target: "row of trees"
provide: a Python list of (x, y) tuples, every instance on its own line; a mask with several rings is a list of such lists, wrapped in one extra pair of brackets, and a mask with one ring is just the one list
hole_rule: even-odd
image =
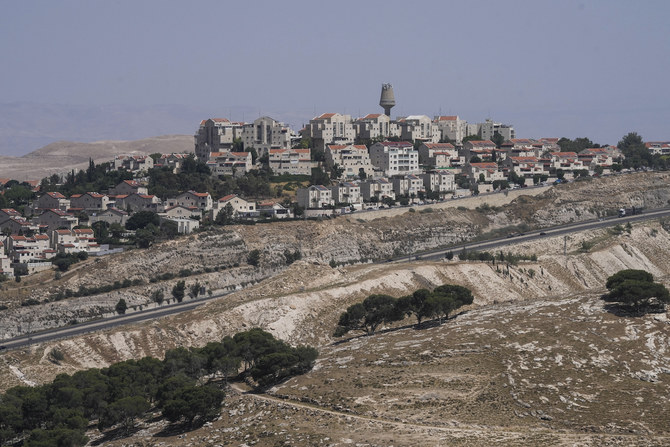
[(261, 388), (272, 385), (290, 376), (303, 373), (311, 369), (317, 356), (317, 350), (308, 346), (292, 347), (260, 329), (252, 329), (199, 348), (178, 348), (166, 352), (164, 361), (149, 357), (117, 363), (107, 368), (80, 371), (72, 375), (61, 374), (51, 383), (35, 387), (20, 386), (9, 389), (0, 399), (0, 445), (7, 445), (10, 441), (21, 442), (24, 447), (48, 446), (80, 446), (88, 442), (84, 434), (90, 422), (96, 421), (99, 428), (104, 430), (114, 427), (127, 433), (132, 430), (137, 419), (144, 417), (151, 412), (160, 412), (167, 421), (188, 426), (205, 421), (219, 414), (226, 381), (238, 375), (252, 380)]
[(453, 312), (465, 305), (473, 304), (473, 297), (471, 291), (463, 286), (445, 284), (437, 287), (433, 290), (420, 289), (407, 296), (397, 298), (382, 294), (369, 295), (363, 302), (352, 305), (340, 316), (334, 335), (340, 337), (353, 330), (360, 330), (369, 336), (381, 325), (403, 320), (406, 316), (415, 315), (419, 328), (425, 319), (438, 318), (440, 323)]
[(627, 269), (618, 272), (607, 279), (606, 287), (610, 292), (602, 296), (603, 301), (617, 303), (622, 307), (637, 314), (663, 310), (666, 304), (670, 302), (670, 294), (666, 287), (661, 284), (655, 282), (652, 274), (643, 270)]

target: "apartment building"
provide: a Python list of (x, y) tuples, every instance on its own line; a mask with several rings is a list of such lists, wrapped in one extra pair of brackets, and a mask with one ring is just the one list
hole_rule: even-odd
[(358, 184), (350, 182), (342, 182), (337, 185), (331, 186), (330, 189), (332, 193), (332, 197), (335, 204), (340, 204), (344, 203), (354, 205), (362, 203), (362, 199), (360, 186)]
[(446, 139), (460, 146), (463, 138), (467, 136), (467, 122), (461, 119), (457, 116), (435, 116), (432, 122), (439, 132), (442, 140)]
[(395, 193), (393, 189), (393, 184), (388, 180), (384, 178), (374, 179), (360, 182), (361, 195), (365, 201), (375, 201), (380, 202), (385, 198), (395, 199)]
[(204, 162), (208, 161), (210, 153), (216, 153), (232, 149), (232, 146), (235, 139), (242, 138), (242, 134), (244, 123), (232, 122), (225, 118), (212, 118), (201, 121), (199, 129), (194, 136), (195, 144), (195, 154), (198, 159)]
[(400, 139), (413, 142), (418, 141), (433, 143), (439, 142), (441, 136), (438, 126), (434, 129), (432, 120), (427, 115), (412, 115), (398, 119), (398, 124), (400, 128)]
[(321, 208), (334, 205), (334, 201), (332, 195), (332, 191), (328, 188), (322, 185), (313, 185), (307, 188), (299, 188), (297, 191), (297, 203), (304, 208)]
[(85, 211), (87, 213), (97, 212), (106, 210), (109, 204), (110, 200), (108, 196), (94, 192), (89, 192), (82, 194), (71, 194), (70, 201), (71, 208)]
[(391, 137), (400, 137), (400, 129), (397, 123), (391, 120), (390, 117), (384, 114), (369, 114), (364, 117), (358, 118), (354, 123), (354, 127), (357, 139), (366, 139), (370, 140), (379, 139), (385, 139)]
[(119, 155), (114, 158), (111, 164), (115, 170), (125, 170), (133, 173), (137, 173), (144, 170), (145, 172), (154, 167), (153, 157), (140, 155)]
[(412, 144), (407, 142), (394, 142), (386, 141), (373, 144), (370, 148), (370, 158), (373, 166), (379, 169), (387, 176), (402, 174), (420, 173), (419, 160), (419, 153), (414, 148)]
[(455, 146), (450, 143), (423, 143), (418, 147), (419, 157), (419, 162), (425, 166), (431, 166), (435, 168), (446, 168), (456, 166), (462, 166), (466, 163), (465, 156), (459, 153)]
[(325, 150), (326, 145), (331, 144), (349, 144), (354, 143), (356, 134), (351, 116), (337, 113), (325, 113), (312, 119), (305, 127), (302, 131), (302, 136), (311, 138), (315, 149)]
[(422, 177), (412, 174), (408, 174), (404, 175), (395, 175), (390, 179), (393, 185), (393, 190), (397, 196), (404, 195), (411, 197), (416, 197), (421, 192), (425, 192), (424, 182)]
[(311, 153), (310, 149), (270, 149), (268, 160), (269, 166), (273, 173), (277, 175), (285, 174), (296, 175), (310, 175), (312, 169), (318, 165), (311, 160)]
[(371, 162), (368, 150), (365, 145), (327, 145), (325, 153), (327, 167), (330, 169), (335, 165), (337, 165), (344, 170), (341, 179), (352, 179), (360, 177), (361, 170), (364, 172), (366, 177), (372, 177), (374, 174), (374, 167)]
[(240, 177), (252, 169), (253, 169), (252, 156), (251, 152), (239, 152), (225, 151), (223, 152), (212, 152), (209, 156), (209, 160), (205, 163), (210, 169), (212, 175), (217, 176), (221, 176), (225, 175), (229, 176)]
[(297, 134), (288, 126), (273, 119), (267, 116), (264, 116), (257, 119), (252, 123), (244, 124), (241, 137), (245, 149), (255, 148), (260, 157), (271, 149), (290, 149), (292, 141), (298, 138)]
[(454, 191), (456, 189), (455, 178), (455, 173), (442, 170), (434, 170), (419, 175), (423, 180), (425, 190), (442, 193)]

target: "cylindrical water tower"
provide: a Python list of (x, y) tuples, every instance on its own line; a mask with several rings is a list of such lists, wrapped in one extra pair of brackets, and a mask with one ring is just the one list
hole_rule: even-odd
[(390, 83), (383, 83), (382, 88), (381, 95), (379, 105), (384, 108), (384, 114), (390, 117), (391, 112), (391, 108), (396, 105), (393, 88)]

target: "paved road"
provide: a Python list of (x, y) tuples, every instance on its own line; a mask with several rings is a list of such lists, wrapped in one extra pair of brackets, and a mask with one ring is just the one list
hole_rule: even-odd
[[(190, 310), (210, 300), (219, 298), (233, 292), (225, 293), (183, 302), (135, 312), (127, 315), (116, 316), (99, 320), (80, 323), (76, 325), (39, 332), (1, 341), (2, 351), (20, 348), (35, 344), (73, 336), (175, 314)], [(446, 252), (451, 251), (456, 253), (464, 249), (469, 250), (490, 250), (522, 242), (563, 235), (584, 230), (607, 227), (637, 221), (654, 219), (664, 217), (670, 217), (670, 207), (657, 210), (650, 210), (638, 215), (622, 217), (614, 217), (598, 220), (565, 225), (529, 232), (523, 235), (517, 235), (511, 238), (502, 238), (480, 242), (476, 242), (461, 244), (447, 248), (428, 252), (415, 256), (396, 258), (385, 262), (405, 262), (409, 260), (422, 259), (433, 260), (443, 258)]]

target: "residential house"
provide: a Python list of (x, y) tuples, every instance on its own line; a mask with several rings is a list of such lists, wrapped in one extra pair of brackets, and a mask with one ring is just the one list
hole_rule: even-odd
[(114, 197), (116, 209), (129, 210), (130, 212), (147, 211), (157, 212), (162, 211), (163, 206), (161, 200), (154, 195), (133, 193), (128, 195), (118, 195)]
[(97, 222), (101, 221), (105, 222), (110, 225), (114, 223), (117, 223), (124, 227), (129, 217), (128, 212), (114, 207), (108, 207), (107, 209), (101, 212), (97, 213), (92, 213), (89, 217), (89, 225), (93, 226), (92, 225)]
[[(161, 154), (161, 157), (155, 161), (154, 167), (161, 168), (169, 168), (172, 172), (176, 174), (180, 172), (182, 168), (184, 161), (190, 157), (195, 155), (191, 153), (171, 153), (169, 154)], [(118, 192), (118, 194), (123, 194), (128, 192)], [(145, 194), (148, 192), (144, 192)]]
[(467, 164), (464, 172), (470, 179), (472, 183), (483, 182), (481, 181), (488, 183), (499, 180), (505, 180), (505, 175), (499, 168), (498, 164), (494, 162), (478, 162), (476, 163), (471, 163)]
[(163, 212), (159, 213), (159, 217), (172, 218), (185, 218), (199, 220), (202, 215), (201, 211), (196, 207), (192, 206), (178, 205), (174, 205), (166, 208)]
[(386, 141), (373, 144), (370, 148), (370, 158), (373, 166), (384, 172), (385, 175), (390, 176), (401, 174), (420, 173), (419, 160), (419, 154), (410, 142), (394, 142)]
[(99, 212), (107, 209), (110, 200), (108, 196), (94, 192), (89, 192), (82, 194), (73, 194), (70, 198), (71, 209), (80, 209), (87, 213)]
[(301, 132), (303, 137), (308, 137), (312, 139), (314, 147), (324, 151), (327, 144), (349, 144), (354, 143), (356, 135), (351, 116), (337, 113), (325, 113), (312, 119)]
[(442, 193), (454, 191), (456, 187), (455, 180), (455, 173), (444, 170), (437, 169), (437, 170), (430, 171), (419, 175), (423, 180), (425, 190)]
[(49, 237), (43, 234), (39, 234), (31, 237), (16, 235), (11, 235), (6, 239), (7, 247), (7, 255), (13, 263), (26, 263), (32, 261), (43, 261), (55, 256), (55, 251), (49, 247)]
[(213, 208), (213, 202), (212, 198), (208, 192), (203, 193), (192, 191), (188, 191), (179, 195), (175, 198), (171, 198), (166, 201), (166, 207), (181, 206), (189, 208), (196, 208), (201, 213), (205, 213)]
[(545, 160), (532, 156), (526, 156), (520, 157), (510, 156), (503, 162), (503, 166), (510, 172), (515, 172), (519, 177), (523, 177), (527, 179), (533, 179), (534, 176), (539, 175), (544, 175), (548, 176), (549, 174), (548, 166), (545, 166)]
[(463, 145), (463, 154), (465, 157), (467, 163), (475, 156), (479, 158), (481, 162), (494, 161), (494, 153), (497, 149), (495, 143), (489, 140), (468, 140)]
[(655, 154), (662, 155), (670, 155), (670, 142), (645, 142), (645, 146), (652, 154), (657, 155)]
[(450, 143), (422, 143), (418, 149), (420, 163), (425, 166), (431, 166), (435, 168), (446, 168), (454, 166), (463, 166), (465, 163), (465, 156), (460, 154), (458, 150)]
[(4, 244), (0, 240), (0, 275), (4, 275), (6, 278), (10, 279), (14, 277), (14, 271), (11, 265), (11, 259), (5, 255), (4, 250)]
[(12, 208), (7, 208), (3, 209), (0, 209), (0, 222), (2, 222), (10, 218), (18, 218), (22, 217), (21, 213), (16, 210)]
[(497, 134), (501, 135), (504, 140), (511, 140), (516, 138), (515, 131), (511, 125), (494, 122), (488, 118), (484, 123), (479, 123), (468, 127), (468, 135), (480, 135), (483, 140), (490, 140)]
[(392, 177), (391, 181), (393, 185), (393, 189), (396, 195), (397, 196), (406, 195), (410, 197), (414, 197), (418, 196), (419, 192), (425, 192), (425, 188), (423, 178), (413, 174), (407, 174), (405, 175), (397, 175)]
[(33, 234), (40, 233), (40, 227), (24, 218), (19, 216), (13, 216), (8, 218), (0, 218), (0, 231), (5, 234), (14, 234), (29, 235)]
[(264, 202), (258, 203), (258, 212), (260, 216), (268, 218), (278, 219), (293, 218), (293, 212), (289, 209), (278, 203), (273, 201), (266, 201)]
[(372, 177), (374, 174), (374, 167), (371, 162), (368, 150), (365, 145), (327, 145), (325, 154), (327, 167), (330, 169), (336, 165), (344, 170), (340, 179), (356, 179), (360, 178), (361, 169), (365, 173), (365, 177)]
[(154, 163), (153, 158), (147, 155), (117, 155), (111, 164), (115, 170), (126, 170), (133, 173), (137, 173), (143, 171), (147, 172), (149, 170), (154, 167)]
[(199, 228), (200, 224), (199, 220), (183, 217), (179, 217), (161, 216), (160, 218), (161, 222), (168, 221), (174, 222), (177, 226), (177, 232), (180, 234), (189, 234), (195, 230)]
[(217, 220), (216, 219), (220, 211), (222, 211), (229, 203), (233, 210), (233, 217), (248, 217), (257, 215), (256, 202), (248, 201), (235, 194), (230, 194), (219, 199), (216, 203), (211, 213), (211, 220)]
[(543, 145), (543, 154), (547, 152), (559, 152), (561, 149), (559, 145), (558, 144), (559, 138), (540, 138), (539, 140)]
[(577, 153), (573, 152), (554, 152), (550, 154), (550, 168), (558, 170), (559, 169), (566, 171), (572, 171), (585, 169), (583, 162), (579, 158)]
[(297, 191), (297, 203), (304, 208), (321, 208), (335, 205), (334, 202), (331, 190), (323, 185), (313, 185), (307, 188), (299, 188)]
[(46, 192), (39, 197), (33, 204), (33, 212), (39, 212), (46, 209), (58, 209), (63, 211), (67, 211), (71, 206), (70, 201), (62, 194), (58, 192)]
[(240, 177), (252, 169), (253, 169), (252, 156), (251, 152), (237, 152), (228, 151), (224, 152), (213, 152), (209, 154), (209, 159), (206, 163), (213, 176), (229, 176)]
[(610, 172), (611, 168), (614, 163), (613, 152), (608, 148), (588, 148), (577, 154), (579, 159), (585, 167), (592, 171), (599, 166), (603, 168), (603, 172)]
[(270, 149), (268, 162), (270, 168), (275, 175), (289, 174), (290, 175), (310, 175), (312, 168), (317, 167), (317, 164), (311, 160), (311, 154), (310, 149)]
[(142, 194), (148, 194), (148, 189), (139, 182), (135, 180), (124, 180), (114, 187), (109, 190), (109, 195), (119, 195)]
[(67, 212), (60, 210), (50, 209), (45, 211), (36, 218), (36, 221), (39, 225), (44, 226), (49, 233), (56, 229), (62, 228), (71, 230), (79, 224), (78, 218)]
[(395, 194), (392, 183), (388, 180), (384, 178), (374, 179), (360, 182), (361, 194), (365, 201), (381, 202), (385, 198), (395, 199)]
[(332, 198), (335, 204), (349, 204), (353, 205), (362, 204), (362, 198), (359, 185), (351, 182), (342, 182), (338, 184), (330, 187), (332, 194)]

